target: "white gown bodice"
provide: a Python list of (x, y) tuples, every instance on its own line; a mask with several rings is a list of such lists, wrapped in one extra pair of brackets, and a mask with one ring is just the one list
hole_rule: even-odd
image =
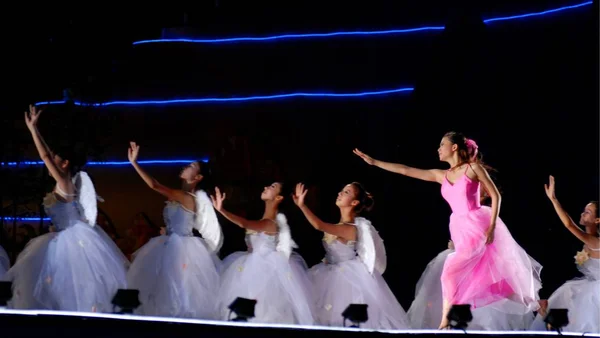
[(163, 211), (163, 218), (166, 225), (167, 235), (174, 234), (182, 236), (193, 236), (192, 230), (195, 225), (195, 214), (194, 212), (183, 207), (180, 203), (173, 201), (168, 201)]
[(62, 202), (57, 199), (55, 193), (52, 192), (47, 194), (43, 201), (43, 205), (46, 213), (51, 219), (52, 223), (58, 232), (59, 231), (64, 230), (79, 222), (83, 222), (83, 220), (77, 200), (70, 202)]

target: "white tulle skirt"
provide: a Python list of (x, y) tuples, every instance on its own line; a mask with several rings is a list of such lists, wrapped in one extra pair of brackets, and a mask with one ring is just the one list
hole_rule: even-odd
[(334, 264), (321, 263), (311, 268), (311, 277), (314, 284), (316, 305), (315, 306), (315, 316), (318, 324), (329, 326), (344, 326), (342, 312), (352, 303), (367, 304), (368, 319), (366, 323), (361, 324), (361, 328), (386, 329), (405, 329), (410, 327), (407, 315), (381, 275), (377, 273), (370, 274), (362, 262), (358, 258)]
[(155, 316), (212, 319), (216, 318), (216, 303), (219, 286), (219, 278), (218, 269), (220, 264), (217, 257), (209, 251), (201, 238), (171, 234), (153, 238), (133, 255), (133, 261), (127, 275), (129, 288), (139, 290), (139, 297), (142, 304), (137, 310), (138, 314)]
[[(559, 308), (568, 309), (569, 324), (562, 330), (566, 332), (600, 333), (600, 280), (593, 281), (584, 278), (571, 280), (565, 283), (554, 292), (548, 300), (548, 310), (554, 308), (561, 309)], [(531, 326), (531, 330), (541, 331), (545, 331), (546, 327), (542, 317), (539, 314)]]
[(83, 222), (78, 222), (63, 231), (44, 234), (31, 240), (20, 254), (15, 264), (6, 274), (5, 279), (13, 282), (13, 298), (9, 306), (18, 309), (42, 309), (93, 312), (112, 312), (113, 308), (111, 302), (118, 288), (126, 288), (126, 271), (128, 261), (119, 249), (99, 227), (91, 227)]
[[(441, 277), (447, 256), (455, 251), (448, 249), (438, 254), (428, 265), (418, 281), (415, 292), (415, 298), (409, 309), (408, 314), (412, 328), (419, 329), (437, 329), (442, 319), (442, 307), (443, 303)], [(503, 330), (507, 331), (516, 330), (526, 330), (531, 324), (533, 320), (533, 312), (529, 311), (524, 304), (507, 299), (503, 299), (479, 308), (472, 309), (473, 320), (469, 324), (468, 329), (475, 330)]]
[(10, 259), (6, 251), (0, 245), (0, 280), (2, 280), (4, 275), (6, 272), (10, 267)]
[(306, 264), (301, 256), (295, 253), (291, 254), (288, 261), (282, 252), (267, 250), (260, 250), (253, 252), (234, 252), (223, 260), (221, 276), (221, 286), (219, 294), (219, 315), (221, 320), (228, 320), (236, 316), (230, 313), (228, 306), (238, 297), (256, 300), (255, 317), (250, 322), (310, 325), (314, 324), (312, 309), (312, 286), (308, 273)]
[(412, 329), (438, 329), (442, 316), (443, 299), (442, 295), (441, 276), (446, 258), (454, 250), (448, 249), (443, 251), (432, 260), (428, 264), (425, 270), (418, 281), (415, 290), (415, 297), (408, 311), (408, 315)]

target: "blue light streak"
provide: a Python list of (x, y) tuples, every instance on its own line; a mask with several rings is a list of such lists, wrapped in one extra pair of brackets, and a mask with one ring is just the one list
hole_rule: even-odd
[[(40, 221), (40, 217), (4, 217), (4, 220), (7, 221), (15, 221), (13, 220), (20, 221)], [(47, 217), (42, 219), (44, 221), (50, 221), (50, 218)]]
[[(260, 101), (303, 97), (314, 98), (348, 98), (374, 96), (400, 93), (414, 91), (413, 86), (386, 90), (347, 93), (308, 93), (302, 92), (282, 94), (257, 96), (212, 98), (199, 98), (177, 99), (155, 100), (127, 101), (112, 101), (100, 103), (88, 103), (77, 101), (72, 101), (73, 104), (78, 106), (101, 107), (115, 106), (119, 105), (124, 106), (164, 105), (199, 103), (216, 103), (231, 102)], [(39, 102), (35, 104), (37, 106), (63, 104), (68, 102), (67, 101), (53, 101)]]
[[(171, 160), (142, 160), (138, 161), (139, 164), (143, 164), (156, 165), (161, 164), (170, 165), (175, 164), (179, 165), (184, 164), (188, 164), (198, 160), (186, 159), (175, 159)], [(113, 166), (124, 166), (131, 165), (129, 161), (92, 161), (86, 163), (86, 166), (98, 166), (102, 167)], [(30, 166), (35, 166), (44, 165), (44, 161), (24, 161), (20, 162), (0, 162), (0, 167), (7, 167)], [(206, 158), (200, 160), (206, 164), (210, 161)]]
[[(365, 37), (387, 35), (395, 35), (431, 31), (440, 31), (445, 29), (445, 26), (427, 26), (422, 27), (402, 29), (364, 31), (342, 31), (323, 33), (287, 34), (257, 37), (245, 37), (193, 39), (188, 38), (170, 39), (159, 39), (135, 41), (133, 45), (164, 43), (199, 43), (208, 44), (225, 43), (248, 42), (262, 42), (282, 40), (290, 40), (318, 38), (329, 38), (349, 36), (358, 37)], [(546, 15), (568, 10), (576, 9), (585, 6), (592, 5), (593, 1), (588, 1), (581, 3), (543, 11), (524, 14), (491, 18), (483, 20), (486, 24), (494, 22), (520, 19)]]
[(527, 14), (509, 16), (486, 19), (484, 21), (485, 24), (493, 22), (519, 19), (531, 17), (546, 15), (562, 11), (579, 8), (593, 4), (593, 1), (588, 1), (579, 4), (557, 8), (540, 12), (527, 13)]

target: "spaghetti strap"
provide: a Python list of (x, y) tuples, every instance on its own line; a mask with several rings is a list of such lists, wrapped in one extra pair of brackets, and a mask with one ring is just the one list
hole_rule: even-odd
[(78, 196), (76, 195), (78, 194), (69, 194), (65, 192), (57, 185), (55, 187), (55, 192), (59, 194), (61, 196), (65, 198), (74, 197)]
[(465, 174), (464, 172), (465, 176), (468, 172), (469, 167), (474, 173), (473, 167), (472, 169), (471, 164), (470, 162), (469, 162), (465, 170)]

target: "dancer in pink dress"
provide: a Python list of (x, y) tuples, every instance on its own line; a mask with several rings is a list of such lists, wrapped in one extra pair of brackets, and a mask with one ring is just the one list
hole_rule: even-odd
[[(447, 314), (453, 304), (469, 304), (475, 309), (502, 301), (508, 303), (501, 310), (508, 315), (527, 314), (539, 308), (539, 299), (538, 292), (541, 287), (540, 275), (541, 265), (532, 259), (527, 254), (516, 242), (499, 216), (501, 197), (498, 190), (481, 161), (477, 144), (459, 133), (449, 132), (442, 138), (438, 151), (440, 161), (448, 162), (450, 170), (433, 169), (429, 170), (419, 169), (400, 164), (378, 161), (356, 149), (353, 151), (367, 163), (395, 173), (427, 181), (440, 183), (442, 196), (449, 204), (453, 212), (450, 218), (449, 229), (456, 250), (446, 260), (442, 274), (443, 315), (439, 328), (448, 328)], [(481, 184), (491, 198), (491, 207), (481, 206), (480, 201)]]

